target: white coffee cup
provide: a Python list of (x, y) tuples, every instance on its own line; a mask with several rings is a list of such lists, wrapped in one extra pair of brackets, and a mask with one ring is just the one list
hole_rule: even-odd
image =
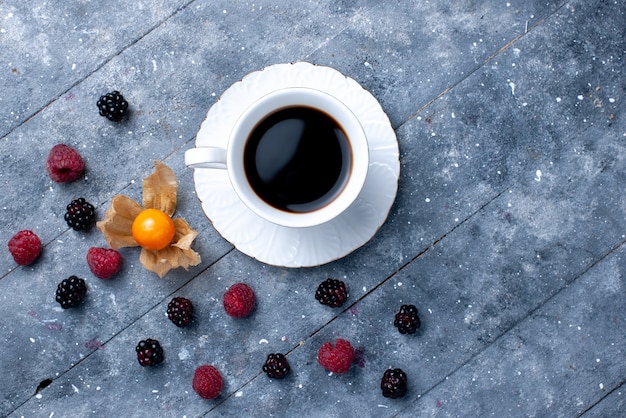
[[(244, 204), (253, 212), (267, 221), (286, 227), (303, 228), (322, 224), (335, 218), (345, 211), (356, 199), (361, 191), (367, 175), (369, 163), (369, 153), (367, 139), (359, 121), (352, 111), (338, 99), (324, 92), (310, 88), (295, 87), (277, 90), (262, 97), (247, 108), (234, 125), (229, 136), (226, 149), (218, 147), (196, 147), (185, 151), (185, 165), (195, 169), (225, 169), (235, 192)], [(341, 161), (338, 160), (339, 153), (341, 149)], [(303, 203), (308, 199), (312, 200), (307, 204)], [(288, 181), (292, 177), (298, 180)]]

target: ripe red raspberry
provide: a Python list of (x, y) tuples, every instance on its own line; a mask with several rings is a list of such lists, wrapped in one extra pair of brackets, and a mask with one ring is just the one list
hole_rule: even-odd
[(247, 317), (251, 313), (255, 306), (255, 296), (253, 290), (246, 284), (242, 283), (238, 283), (231, 286), (224, 294), (223, 303), (226, 313), (232, 317), (239, 318)]
[(329, 342), (324, 343), (319, 350), (318, 355), (318, 363), (327, 370), (334, 373), (344, 373), (349, 370), (354, 358), (354, 350), (349, 341), (338, 338), (335, 342), (335, 347)]
[(79, 178), (83, 173), (85, 166), (82, 158), (78, 152), (70, 146), (63, 144), (57, 144), (50, 151), (46, 161), (46, 169), (51, 179), (56, 182), (70, 182)]
[(213, 399), (219, 396), (221, 392), (223, 383), (222, 377), (219, 371), (214, 366), (208, 365), (202, 365), (195, 370), (192, 382), (192, 388), (199, 396), (205, 399)]
[(101, 279), (108, 279), (114, 276), (119, 270), (121, 266), (122, 258), (119, 252), (113, 249), (93, 247), (87, 251), (86, 259), (90, 269), (95, 276)]
[(39, 237), (33, 232), (29, 230), (22, 230), (15, 234), (8, 242), (8, 248), (16, 263), (20, 265), (28, 265), (34, 262), (40, 254), (42, 247)]

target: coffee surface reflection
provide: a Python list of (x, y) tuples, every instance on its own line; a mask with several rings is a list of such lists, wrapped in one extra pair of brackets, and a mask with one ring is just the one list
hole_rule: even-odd
[(249, 185), (261, 199), (270, 205), (283, 211), (298, 213), (310, 212), (324, 207), (340, 194), (346, 183), (351, 171), (352, 161), (349, 140), (341, 126), (329, 115), (317, 109), (304, 106), (295, 106), (277, 110), (258, 123), (250, 133), (244, 149), (244, 168)]

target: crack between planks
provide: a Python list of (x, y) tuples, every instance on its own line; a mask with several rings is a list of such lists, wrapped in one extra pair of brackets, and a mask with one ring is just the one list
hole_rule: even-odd
[[(182, 143), (180, 146), (175, 147), (172, 151), (165, 155), (159, 161), (164, 163), (168, 158), (170, 158), (182, 149), (184, 148), (195, 139), (195, 136)], [(42, 252), (49, 246), (56, 242), (59, 242), (59, 238), (72, 230), (68, 227), (45, 243), (42, 243)], [(5, 273), (0, 275), (0, 282), (7, 277), (12, 273), (21, 267), (29, 267), (27, 266), (21, 266), (16, 264), (15, 266), (11, 268)], [(121, 194), (135, 184), (130, 180), (125, 186), (121, 187), (118, 192), (114, 193), (117, 195)], [(103, 202), (99, 202), (95, 205), (98, 210), (102, 210), (106, 204), (110, 203), (111, 198), (109, 198)], [(36, 260), (33, 264), (38, 262)]]
[[(221, 260), (234, 251), (234, 247), (233, 247), (216, 259), (191, 278), (183, 283), (158, 302), (153, 305), (149, 309), (137, 316), (137, 318), (122, 328), (102, 343), (101, 347), (103, 347), (119, 335), (131, 327), (153, 310), (165, 300), (166, 300), (196, 278), (216, 264)], [(11, 411), (9, 411), (7, 416), (12, 414), (35, 397), (42, 392), (53, 383), (64, 376), (100, 349), (101, 348), (95, 348), (70, 366), (68, 369), (56, 375), (52, 378), (44, 378), (41, 383), (39, 383), (32, 395), (28, 397)]]
[(606, 393), (595, 402), (592, 404), (587, 408), (578, 414), (577, 413), (576, 417), (580, 417), (585, 415), (589, 412), (590, 412), (605, 399), (615, 392), (619, 390), (623, 387), (626, 382), (626, 380), (623, 380), (618, 384), (611, 390)]
[[(370, 290), (365, 293), (358, 299), (344, 309), (337, 315), (311, 333), (306, 339), (309, 339), (313, 337), (343, 314), (348, 311), (382, 286), (388, 282), (404, 270), (415, 261), (422, 257), (441, 242), (449, 235), (485, 209), (489, 205), (505, 193), (506, 189), (503, 189), (460, 222), (450, 229), (450, 230), (434, 240), (430, 246), (426, 247), (398, 268)], [(299, 346), (303, 344), (303, 342), (289, 351), (291, 352)]]
[(23, 119), (16, 125), (9, 129), (1, 138), (5, 138), (11, 135), (16, 130), (30, 121), (41, 113), (52, 104), (69, 93), (74, 88), (83, 82), (108, 64), (114, 59), (122, 54), (172, 18), (187, 8), (197, 0), (191, 0), (177, 8), (170, 14), (157, 22), (151, 27), (143, 33), (131, 41), (124, 47), (117, 52), (111, 55), (95, 66), (92, 71), (87, 73), (73, 83), (66, 89), (55, 97), (46, 102), (37, 110)]
[[(547, 298), (538, 304), (525, 315), (515, 321), (488, 344), (474, 353), (465, 361), (460, 364), (454, 369), (439, 380), (428, 389), (419, 394), (419, 397), (413, 400), (412, 405), (441, 385), (460, 370), (474, 361), (479, 356), (507, 335), (520, 324), (533, 317), (535, 313), (568, 288), (577, 281), (583, 277), (596, 266), (622, 247), (626, 243), (626, 239), (620, 241), (612, 247), (604, 254), (585, 268)], [(600, 402), (606, 396), (602, 396), (594, 405)], [(400, 411), (410, 410), (411, 406), (408, 406)], [(582, 412), (584, 413), (593, 407), (593, 404), (590, 408)]]
[(560, 9), (564, 7), (567, 2), (563, 2), (548, 16), (540, 19), (529, 27), (527, 22), (523, 33), (517, 35), (502, 46), (495, 52), (484, 59), (482, 63), (471, 70), (463, 77), (454, 82), (450, 85), (446, 87), (434, 97), (429, 100), (410, 115), (395, 128), (396, 129), (405, 124), (414, 118), (435, 102), (452, 90), (454, 88), (469, 78), (499, 55), (510, 48), (534, 29), (543, 24), (547, 18), (557, 13)]
[[(408, 261), (403, 264), (379, 283), (364, 294), (324, 324), (312, 332), (297, 344), (283, 353), (287, 357), (293, 352), (304, 345), (306, 341), (312, 338), (332, 323), (341, 316), (348, 312), (367, 297), (396, 276), (414, 262), (428, 253), (449, 235), (485, 209), (489, 205), (503, 195), (507, 189), (505, 188), (499, 192), (457, 224), (444, 234), (434, 240), (430, 246), (426, 247), (419, 252)], [(216, 404), (202, 416), (206, 416), (228, 400), (234, 396), (248, 385), (255, 381), (264, 372), (259, 372), (237, 388), (228, 394), (223, 396), (223, 400)]]

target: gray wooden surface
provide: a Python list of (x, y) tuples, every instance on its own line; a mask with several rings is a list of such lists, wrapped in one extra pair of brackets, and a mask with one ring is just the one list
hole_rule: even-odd
[[(101, 2), (77, 0), (57, 2), (0, 0), (0, 241), (5, 243), (0, 259), (0, 416), (24, 417), (133, 416), (377, 416), (621, 416), (625, 415), (626, 341), (626, 121), (626, 4), (624, 0), (462, 1), (264, 1), (150, 0)], [(378, 99), (391, 120), (399, 142), (401, 169), (398, 194), (387, 221), (371, 241), (343, 259), (314, 268), (290, 269), (264, 265), (241, 253), (220, 236), (203, 213), (183, 158), (209, 108), (232, 83), (265, 66), (297, 61), (331, 66), (357, 81)], [(116, 193), (141, 200), (141, 180), (152, 172), (154, 159), (170, 165), (180, 181), (177, 213), (200, 232), (193, 248), (202, 255), (202, 265), (159, 278), (139, 265), (139, 249), (123, 249), (124, 265), (116, 279), (102, 282), (91, 274), (84, 259), (88, 247), (107, 245), (98, 230), (83, 234), (69, 229), (62, 218), (68, 201), (81, 196), (96, 205), (100, 220)], [(56, 142), (74, 146), (86, 160), (87, 172), (72, 184), (54, 184), (45, 173), (45, 157)], [(316, 353), (322, 343), (339, 337), (350, 340), (361, 355), (346, 375), (330, 375), (317, 364)], [(257, 295), (258, 307), (250, 318), (235, 321), (224, 313), (220, 298), (227, 287), (240, 280), (251, 284)], [(21, 229), (33, 229), (45, 244), (40, 260), (28, 267), (17, 267), (5, 246), (10, 237)], [(190, 387), (193, 370), (203, 363), (214, 364), (224, 375), (224, 391), (216, 401), (201, 400)], [(88, 300), (78, 309), (62, 311), (53, 298), (57, 283), (71, 274), (87, 278)], [(116, 125), (97, 115), (96, 98), (114, 88), (122, 92), (132, 107), (131, 119)], [(350, 303), (335, 311), (314, 301), (315, 287), (328, 276), (346, 281)], [(387, 367), (401, 367), (409, 376), (409, 394), (398, 401), (382, 397), (379, 378)], [(164, 314), (172, 296), (189, 296), (198, 311), (192, 327), (177, 329)], [(403, 302), (417, 305), (424, 325), (415, 336), (400, 335), (392, 325), (393, 315)], [(141, 368), (133, 351), (140, 338), (158, 338), (167, 358), (158, 368)], [(269, 380), (260, 369), (269, 352), (286, 352), (293, 371), (285, 381)]]

